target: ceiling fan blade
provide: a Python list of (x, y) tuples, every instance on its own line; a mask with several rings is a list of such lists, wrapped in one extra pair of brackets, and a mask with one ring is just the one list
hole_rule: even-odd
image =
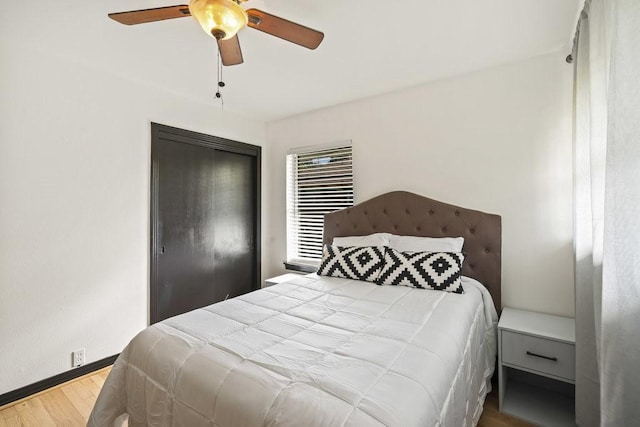
[(226, 40), (217, 40), (219, 50), (223, 65), (227, 66), (236, 65), (243, 63), (243, 58), (239, 42), (238, 35)]
[(165, 7), (130, 11), (107, 14), (108, 16), (116, 21), (126, 25), (132, 25), (151, 22), (183, 17), (190, 16), (190, 13), (188, 5), (177, 5)]
[(318, 31), (284, 19), (257, 9), (248, 9), (247, 12), (249, 20), (248, 25), (253, 28), (307, 48), (312, 49), (317, 48), (324, 38), (324, 34)]

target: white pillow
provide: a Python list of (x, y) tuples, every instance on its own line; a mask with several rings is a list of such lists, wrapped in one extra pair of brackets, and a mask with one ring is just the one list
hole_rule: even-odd
[(392, 235), (389, 236), (389, 246), (394, 249), (401, 252), (462, 252), (464, 241), (463, 237), (455, 237), (438, 238), (428, 237), (406, 236)]
[(380, 246), (389, 246), (389, 236), (392, 236), (388, 233), (375, 233), (370, 235), (358, 236), (354, 236), (334, 237), (332, 244), (333, 246), (348, 247), (346, 246), (355, 247)]

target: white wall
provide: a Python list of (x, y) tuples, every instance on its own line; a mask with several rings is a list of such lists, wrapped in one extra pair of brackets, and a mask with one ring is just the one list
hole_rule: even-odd
[(391, 190), (407, 190), (450, 203), (501, 215), (503, 224), (503, 305), (570, 316), (574, 314), (572, 248), (572, 67), (564, 63), (564, 53), (556, 53), (518, 63), (314, 112), (267, 124), (268, 168), (265, 177), (269, 190), (265, 240), (266, 272), (269, 276), (281, 273), (286, 250), (285, 227), (285, 153), (290, 148), (349, 139), (353, 140), (355, 196), (358, 202)]
[(5, 37), (0, 41), (0, 191), (0, 394), (71, 369), (71, 351), (84, 347), (88, 363), (120, 352), (130, 339), (148, 323), (148, 279), (150, 132), (151, 121), (263, 146), (265, 138), (265, 124), (220, 111), (215, 105), (196, 104), (163, 91), (119, 78), (19, 42)]

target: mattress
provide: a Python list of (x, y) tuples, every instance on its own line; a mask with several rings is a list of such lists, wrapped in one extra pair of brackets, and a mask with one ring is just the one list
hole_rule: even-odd
[(88, 426), (116, 425), (128, 416), (129, 425), (174, 426), (468, 426), (477, 424), (495, 365), (497, 315), (488, 291), (475, 280), (463, 277), (464, 294), (391, 286), (380, 286), (366, 282), (317, 276), (312, 274), (174, 317), (149, 327), (136, 336), (118, 357), (97, 400), (89, 421)]

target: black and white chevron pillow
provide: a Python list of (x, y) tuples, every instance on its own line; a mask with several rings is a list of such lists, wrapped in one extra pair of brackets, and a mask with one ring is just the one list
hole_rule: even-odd
[(337, 277), (374, 282), (378, 277), (383, 266), (385, 248), (381, 246), (357, 247), (342, 247), (329, 245), (325, 245), (323, 251), (323, 257), (320, 266), (317, 271), (318, 275)]
[(439, 290), (456, 293), (464, 293), (461, 282), (461, 272), (464, 254), (456, 252), (400, 252), (394, 249), (386, 247), (384, 266), (376, 282), (381, 285), (398, 285), (418, 288)]

